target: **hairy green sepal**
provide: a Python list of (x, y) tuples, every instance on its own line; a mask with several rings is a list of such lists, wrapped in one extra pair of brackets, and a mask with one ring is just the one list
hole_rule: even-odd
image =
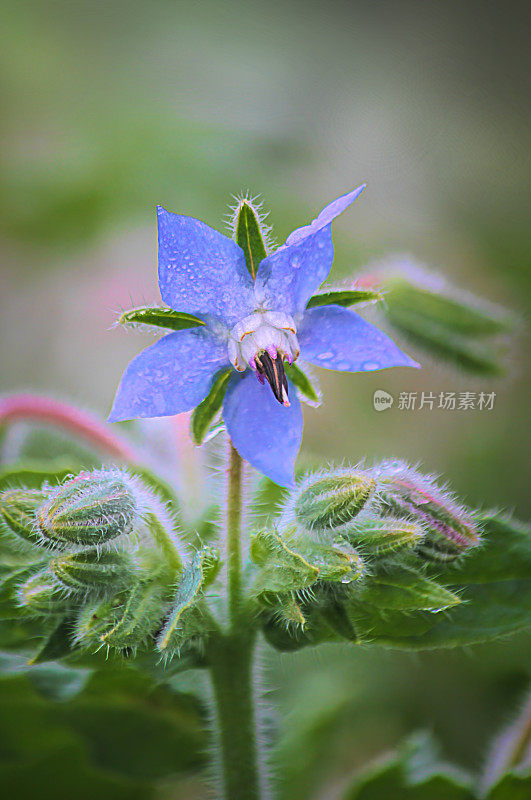
[(202, 326), (206, 323), (192, 315), (182, 312), (178, 312), (166, 307), (138, 307), (125, 312), (118, 318), (118, 323), (125, 326), (147, 325), (175, 331)]
[(366, 289), (356, 289), (354, 290), (336, 290), (320, 293), (312, 296), (307, 304), (307, 309), (328, 305), (337, 305), (345, 307), (361, 303), (374, 302), (382, 299), (382, 294), (376, 290)]
[(190, 432), (193, 442), (197, 445), (202, 444), (210, 429), (213, 420), (221, 409), (232, 370), (230, 367), (219, 372), (214, 381), (211, 389), (207, 396), (194, 410), (191, 416), (190, 425)]
[(295, 386), (300, 393), (307, 401), (311, 405), (316, 406), (320, 405), (320, 395), (318, 391), (313, 385), (306, 373), (302, 371), (299, 366), (294, 363), (290, 365), (285, 364), (285, 371), (288, 378)]
[(219, 556), (217, 552), (206, 548), (196, 554), (191, 564), (184, 568), (172, 605), (172, 609), (162, 630), (157, 639), (157, 648), (165, 656), (172, 655), (181, 651), (183, 647), (193, 639), (208, 633), (208, 621), (201, 609), (201, 598), (206, 587), (214, 580), (219, 568)]
[(244, 253), (247, 268), (254, 281), (256, 276), (260, 262), (267, 257), (267, 251), (259, 218), (251, 204), (247, 200), (243, 200), (240, 204), (236, 213), (234, 238), (236, 242), (242, 249)]

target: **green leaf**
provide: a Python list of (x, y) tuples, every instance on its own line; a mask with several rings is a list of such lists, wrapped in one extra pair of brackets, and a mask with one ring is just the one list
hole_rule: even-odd
[[(28, 675), (13, 674), (0, 679), (0, 739), (3, 745), (0, 757), (0, 777), (3, 791), (21, 789), (20, 797), (91, 800), (103, 798), (111, 800), (134, 800), (153, 796), (146, 781), (171, 780), (176, 776), (196, 771), (204, 764), (206, 748), (206, 729), (203, 710), (195, 697), (169, 686), (166, 678), (156, 680), (135, 670), (121, 666), (116, 668), (109, 667), (94, 673), (82, 692), (62, 703), (51, 702), (38, 695), (28, 683)], [(182, 796), (176, 788), (175, 796)]]
[(197, 445), (202, 444), (214, 418), (221, 409), (228, 386), (229, 379), (233, 369), (229, 367), (219, 372), (215, 378), (209, 393), (205, 399), (195, 408), (192, 414), (190, 422), (190, 432), (193, 442)]
[(469, 776), (456, 768), (441, 761), (429, 735), (422, 734), (409, 738), (396, 755), (356, 776), (352, 784), (343, 796), (341, 800), (409, 800), (474, 800), (475, 795), (471, 788), (472, 782)]
[(490, 790), (485, 800), (528, 800), (531, 795), (531, 775), (512, 772), (503, 776)]
[(446, 586), (451, 586), (517, 579), (531, 579), (531, 530), (528, 526), (503, 514), (494, 512), (482, 514), (478, 521), (482, 530), (482, 545), (472, 549), (465, 555), (441, 569), (440, 565), (431, 564), (427, 565), (428, 575), (435, 578), (438, 582)]
[(288, 378), (295, 386), (300, 393), (310, 405), (315, 406), (320, 405), (321, 399), (320, 392), (314, 386), (306, 374), (301, 370), (299, 366), (294, 363), (291, 365), (285, 365), (285, 371)]
[[(41, 755), (41, 743), (36, 748), (36, 756), (23, 762), (13, 762), (0, 765), (0, 782), (7, 797), (27, 798), (37, 796), (42, 800), (95, 800), (151, 800), (154, 795), (150, 787), (121, 779), (98, 770), (93, 770), (88, 762), (83, 746), (78, 743), (66, 742), (64, 747), (50, 754)], [(44, 737), (49, 736), (49, 728), (44, 727)], [(67, 739), (67, 730), (63, 736)]]
[(125, 312), (118, 318), (118, 323), (122, 325), (136, 326), (140, 324), (164, 328), (175, 331), (201, 326), (205, 324), (202, 320), (192, 315), (182, 312), (178, 312), (166, 307), (138, 307)]
[(15, 487), (21, 487), (33, 489), (40, 489), (44, 483), (48, 482), (53, 485), (61, 483), (66, 477), (70, 476), (77, 471), (77, 467), (61, 459), (43, 465), (42, 462), (29, 462), (18, 465), (15, 467), (8, 467), (0, 471), (0, 490)]
[(100, 672), (89, 685), (86, 691), (63, 709), (62, 717), (86, 743), (92, 762), (100, 768), (136, 780), (151, 780), (171, 777), (177, 773), (195, 770), (203, 764), (206, 741), (205, 725), (200, 705), (194, 696), (173, 690), (164, 685), (157, 685), (136, 671), (122, 669), (107, 674)]
[(245, 198), (240, 204), (237, 213), (235, 228), (235, 241), (243, 250), (245, 257), (247, 268), (254, 280), (256, 276), (260, 262), (267, 257), (267, 250), (265, 244), (260, 221), (253, 207)]
[(45, 664), (29, 664), (22, 655), (12, 653), (0, 652), (0, 674), (4, 677), (9, 674), (14, 675), (26, 674), (33, 686), (43, 697), (56, 701), (64, 701), (72, 698), (84, 689), (93, 670), (75, 667), (68, 667), (61, 664), (52, 662)]
[(369, 577), (365, 583), (360, 587), (358, 598), (361, 602), (371, 604), (378, 608), (405, 611), (445, 609), (460, 603), (459, 597), (441, 586), (433, 580), (423, 577), (420, 573), (412, 569), (398, 565), (392, 564), (385, 569)]
[(454, 587), (458, 590), (461, 603), (453, 608), (432, 613), (424, 611), (405, 613), (396, 609), (377, 608), (372, 602), (364, 602), (369, 596), (362, 599), (359, 594), (354, 594), (345, 601), (345, 610), (356, 632), (358, 640), (401, 649), (427, 649), (470, 645), (488, 641), (527, 629), (531, 624), (531, 577), (529, 553), (531, 538), (527, 527), (506, 517), (494, 514), (484, 516), (484, 543), (457, 562), (443, 566), (428, 565), (426, 574), (435, 576), (438, 583)]
[(381, 610), (373, 606), (350, 600), (344, 605), (359, 641), (407, 650), (416, 650), (469, 645), (488, 641), (526, 629), (531, 623), (531, 590), (528, 582), (518, 581), (505, 581), (496, 583), (466, 587), (462, 592), (460, 605), (449, 610), (433, 613), (421, 611), (409, 614), (397, 611)]
[(51, 661), (57, 660), (72, 654), (73, 643), (72, 639), (73, 621), (71, 617), (65, 615), (58, 623), (50, 633), (46, 637), (35, 654), (28, 662), (29, 665), (34, 665)]
[(377, 301), (382, 299), (382, 294), (376, 290), (366, 289), (356, 289), (352, 290), (333, 290), (317, 294), (311, 297), (307, 304), (307, 309), (331, 304), (346, 307), (360, 303)]

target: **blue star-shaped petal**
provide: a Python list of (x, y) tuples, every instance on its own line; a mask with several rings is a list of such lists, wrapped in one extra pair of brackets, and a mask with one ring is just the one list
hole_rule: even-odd
[(196, 316), (205, 325), (169, 334), (137, 356), (126, 369), (116, 395), (109, 421), (171, 415), (195, 408), (207, 395), (219, 370), (233, 367), (223, 405), (223, 416), (230, 438), (241, 456), (280, 485), (289, 486), (294, 483), (294, 464), (302, 438), (302, 415), (299, 400), (284, 371), (284, 362), (293, 363), (299, 356), (318, 366), (344, 371), (369, 371), (398, 366), (419, 367), (385, 334), (351, 310), (333, 304), (307, 309), (308, 301), (328, 276), (333, 260), (331, 222), (360, 196), (364, 185), (326, 205), (313, 222), (292, 232), (283, 245), (260, 262), (255, 281), (247, 269), (244, 252), (233, 240), (197, 220), (158, 209), (159, 239), (159, 284), (163, 300), (176, 311)]

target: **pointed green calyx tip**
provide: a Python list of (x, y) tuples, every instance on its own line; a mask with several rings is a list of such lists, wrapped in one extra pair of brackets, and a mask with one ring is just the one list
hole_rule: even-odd
[(191, 416), (190, 423), (190, 435), (195, 445), (201, 445), (204, 441), (209, 439), (209, 433), (212, 429), (213, 423), (222, 406), (232, 372), (232, 368), (227, 368), (220, 371), (216, 376), (209, 393), (199, 405), (194, 410)]
[(136, 503), (129, 480), (126, 475), (118, 470), (97, 470), (91, 473), (81, 473), (76, 477), (64, 483), (50, 494), (39, 507), (36, 514), (40, 534), (43, 541), (59, 547), (67, 547), (72, 545), (87, 546), (103, 544), (121, 535), (130, 533), (136, 514)]
[(250, 274), (255, 280), (260, 262), (267, 257), (267, 239), (268, 229), (264, 224), (259, 209), (255, 208), (251, 200), (247, 198), (241, 198), (235, 212), (233, 221), (234, 239), (244, 252), (247, 267)]
[(204, 590), (215, 578), (220, 566), (218, 552), (209, 548), (205, 548), (196, 554), (192, 562), (184, 568), (175, 595), (171, 611), (162, 629), (157, 638), (157, 647), (164, 657), (171, 657), (180, 652), (185, 645), (200, 638), (209, 631), (209, 626), (206, 618), (201, 612), (201, 600)]
[(40, 490), (13, 489), (3, 492), (0, 496), (0, 518), (11, 531), (28, 543), (37, 546), (42, 543), (42, 537), (39, 532), (35, 515), (36, 511), (45, 499), (45, 494)]
[(416, 547), (417, 551), (429, 561), (451, 561), (480, 543), (480, 533), (478, 525), (471, 513), (453, 498), (450, 493), (440, 488), (432, 477), (423, 475), (401, 462), (385, 462), (374, 470), (377, 486), (376, 491), (380, 513), (387, 516), (400, 516), (416, 523), (423, 529), (423, 535)]
[(205, 324), (202, 320), (192, 315), (181, 312), (177, 312), (170, 308), (162, 306), (156, 306), (150, 307), (146, 306), (131, 309), (122, 313), (118, 319), (118, 324), (128, 327), (148, 326), (175, 331), (202, 326)]
[(294, 504), (294, 512), (296, 520), (311, 530), (326, 530), (342, 526), (354, 519), (363, 508), (373, 493), (375, 482), (373, 478), (359, 471), (349, 470), (342, 470), (318, 476), (311, 476), (300, 488)]
[(17, 593), (19, 603), (26, 612), (39, 616), (48, 616), (62, 611), (68, 603), (67, 593), (51, 572), (43, 571), (32, 576), (19, 586)]
[(50, 561), (50, 568), (58, 581), (68, 588), (75, 591), (84, 591), (88, 589), (103, 590), (108, 587), (114, 587), (123, 586), (131, 576), (133, 571), (131, 563), (124, 553), (101, 551), (96, 548), (59, 556)]

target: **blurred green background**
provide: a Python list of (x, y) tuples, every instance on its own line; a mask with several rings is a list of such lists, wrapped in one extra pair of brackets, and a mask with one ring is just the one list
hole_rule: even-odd
[[(524, 210), (529, 173), (525, 5), (513, 2), (239, 2), (110, 1), (2, 2), (0, 22), (1, 97), (0, 240), (2, 247), (0, 311), (1, 392), (28, 389), (55, 394), (106, 415), (124, 366), (150, 338), (110, 329), (119, 308), (160, 300), (156, 280), (156, 203), (221, 228), (232, 195), (247, 190), (263, 197), (278, 242), (333, 198), (366, 180), (368, 187), (361, 200), (335, 223), (336, 261), (332, 278), (341, 280), (398, 252), (434, 268), (463, 287), (516, 310), (525, 319), (531, 235)], [(327, 796), (315, 773), (339, 778), (418, 727), (434, 728), (448, 755), (476, 769), (487, 741), (515, 706), (528, 678), (529, 641), (521, 638), (469, 651), (415, 657), (337, 647), (272, 660), (271, 677), (280, 709), (286, 798)], [(320, 374), (326, 404), (306, 413), (304, 451), (312, 458), (356, 461), (363, 457), (400, 456), (443, 474), (467, 501), (529, 514), (529, 397), (523, 331), (510, 345), (506, 378), (481, 380), (425, 361), (419, 374), (405, 370), (359, 375)], [(377, 387), (389, 391), (495, 391), (493, 411), (373, 411), (372, 394)], [(200, 796), (189, 789), (166, 789), (161, 797)], [(315, 767), (317, 745), (325, 747), (323, 765)], [(295, 739), (290, 724), (306, 737)]]

